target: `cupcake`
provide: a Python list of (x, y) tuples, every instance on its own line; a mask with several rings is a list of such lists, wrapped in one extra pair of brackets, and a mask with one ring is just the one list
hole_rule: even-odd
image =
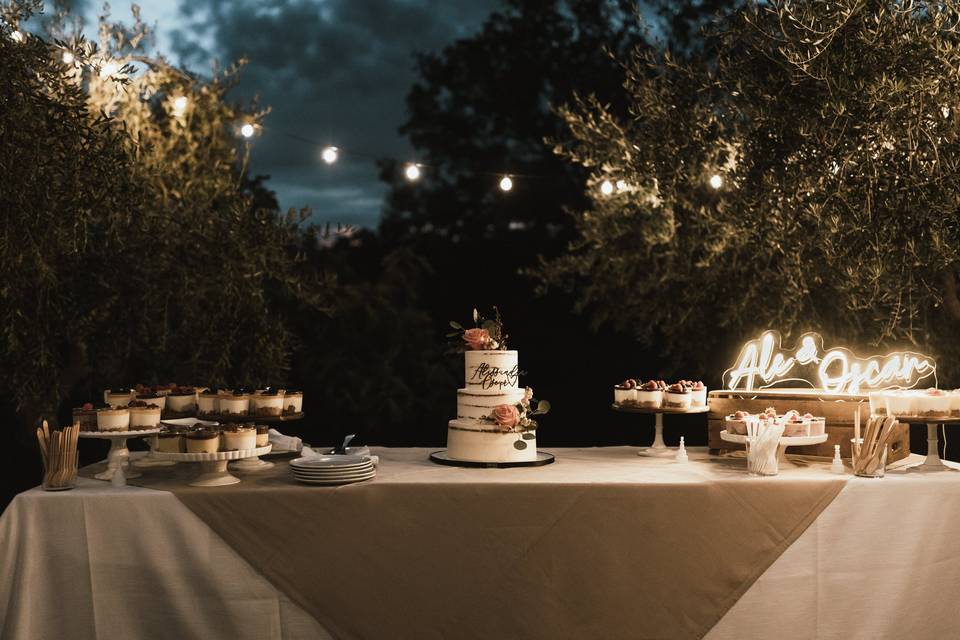
[(184, 451), (183, 439), (183, 433), (179, 430), (171, 429), (167, 429), (157, 433), (157, 451), (167, 453), (179, 453)]
[(636, 385), (636, 381), (632, 379), (627, 379), (620, 384), (614, 386), (614, 400), (616, 404), (630, 405), (635, 403), (637, 398)]
[(108, 406), (115, 407), (124, 407), (128, 405), (131, 400), (135, 399), (135, 391), (125, 388), (112, 389), (104, 390), (104, 401)]
[(186, 416), (195, 414), (197, 410), (197, 390), (193, 387), (187, 386), (172, 388), (167, 396), (166, 407), (170, 415), (177, 415)]
[(145, 401), (135, 400), (128, 405), (129, 417), (129, 423), (131, 430), (140, 430), (156, 428), (160, 424), (161, 410), (157, 405), (148, 405)]
[(296, 414), (302, 412), (302, 407), (303, 395), (301, 391), (297, 390), (288, 390), (283, 392), (283, 414)]
[(787, 437), (803, 436), (807, 436), (811, 435), (812, 426), (811, 419), (801, 416), (797, 410), (790, 410), (784, 416), (784, 430), (783, 435)]
[(97, 411), (91, 403), (86, 403), (79, 408), (73, 408), (72, 415), (74, 424), (79, 424), (81, 431), (98, 431)]
[(255, 393), (250, 399), (250, 410), (254, 415), (263, 416), (278, 416), (282, 414), (284, 403), (284, 393), (274, 388), (268, 388)]
[(702, 381), (682, 381), (685, 387), (689, 389), (691, 393), (691, 407), (705, 407), (707, 404), (707, 389)]
[(809, 413), (803, 414), (803, 419), (809, 422), (810, 426), (809, 435), (813, 436), (825, 434), (825, 417), (816, 417)]
[(263, 447), (269, 445), (269, 429), (268, 425), (264, 425), (256, 425), (256, 447)]
[(642, 407), (659, 408), (663, 402), (663, 392), (658, 382), (653, 380), (649, 380), (636, 388), (636, 400), (638, 405)]
[(244, 451), (256, 448), (257, 431), (255, 427), (242, 424), (234, 424), (232, 425), (225, 425), (221, 428), (222, 446), (222, 450), (228, 451), (233, 450), (237, 450)]
[(215, 415), (220, 412), (219, 405), (219, 390), (209, 388), (204, 390), (197, 396), (198, 407), (197, 412), (198, 416)]
[(667, 387), (663, 394), (663, 407), (686, 409), (691, 407), (691, 391), (678, 382)]
[(887, 392), (885, 395), (887, 414), (894, 416), (909, 416), (916, 415), (917, 409), (916, 396), (912, 391), (896, 390)]
[(119, 408), (105, 408), (97, 410), (97, 425), (99, 431), (112, 432), (110, 431), (121, 432), (128, 431), (130, 422), (130, 411), (125, 407)]
[(930, 388), (918, 394), (915, 400), (917, 413), (916, 415), (929, 416), (949, 416), (951, 409), (951, 399), (949, 395), (946, 391), (935, 388)]
[(184, 434), (186, 453), (215, 453), (219, 450), (220, 440), (220, 433), (211, 429), (195, 429)]
[(224, 415), (248, 415), (250, 400), (250, 396), (241, 390), (239, 390), (226, 394), (221, 394), (218, 399), (219, 412)]
[(738, 411), (725, 417), (725, 428), (728, 434), (746, 435), (748, 428), (748, 424), (757, 422), (757, 417), (745, 411)]

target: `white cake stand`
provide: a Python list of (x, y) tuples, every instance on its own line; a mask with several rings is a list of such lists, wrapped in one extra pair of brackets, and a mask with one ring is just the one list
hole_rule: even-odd
[(259, 457), (251, 457), (234, 462), (229, 465), (230, 469), (238, 471), (251, 472), (262, 471), (273, 467), (275, 463), (273, 462), (261, 460)]
[[(788, 447), (797, 446), (805, 446), (823, 443), (828, 439), (828, 433), (805, 436), (781, 436), (778, 448), (778, 466), (781, 468), (798, 468), (800, 467), (788, 459), (785, 452)], [(721, 430), (720, 435), (721, 439), (728, 442), (742, 444), (746, 443), (747, 435), (742, 435), (729, 433), (725, 430)]]
[(895, 416), (899, 423), (925, 425), (927, 429), (928, 452), (922, 463), (903, 468), (902, 471), (910, 473), (923, 473), (947, 471), (958, 471), (958, 469), (945, 465), (939, 455), (939, 425), (943, 424), (944, 426), (960, 424), (960, 417), (900, 416)]
[(197, 478), (187, 484), (191, 486), (206, 487), (222, 486), (240, 483), (240, 479), (230, 474), (227, 470), (228, 461), (255, 458), (270, 452), (272, 445), (268, 445), (248, 450), (236, 451), (225, 451), (213, 453), (188, 453), (154, 452), (156, 458), (181, 462), (199, 462), (201, 471)]
[(639, 451), (638, 456), (675, 456), (676, 448), (667, 447), (663, 439), (663, 414), (699, 414), (708, 412), (707, 406), (684, 409), (667, 407), (644, 407), (633, 405), (613, 403), (612, 408), (616, 411), (626, 413), (649, 414), (655, 414), (655, 436), (652, 445)]
[(159, 432), (159, 428), (132, 431), (83, 431), (79, 432), (79, 438), (110, 439), (111, 445), (107, 458), (108, 466), (106, 470), (94, 475), (98, 479), (112, 481), (117, 470), (122, 468), (122, 475), (123, 481), (119, 484), (126, 484), (126, 479), (139, 477), (143, 474), (129, 469), (129, 451), (127, 447), (127, 439), (153, 435)]
[[(149, 443), (150, 449), (149, 453), (145, 456), (140, 457), (132, 462), (132, 466), (139, 468), (168, 467), (176, 465), (178, 461), (161, 459), (156, 457), (155, 453), (158, 447), (157, 442), (158, 436), (154, 435), (150, 439)], [(181, 418), (179, 419), (173, 419), (161, 420), (161, 425), (170, 425), (191, 427), (198, 424), (203, 425), (216, 426), (220, 423), (193, 418)]]

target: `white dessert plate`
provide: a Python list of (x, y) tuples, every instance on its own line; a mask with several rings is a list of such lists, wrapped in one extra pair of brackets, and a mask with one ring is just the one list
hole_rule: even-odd
[(370, 457), (366, 456), (336, 455), (318, 455), (298, 458), (290, 461), (289, 466), (308, 469), (320, 469), (343, 468), (362, 466), (371, 463)]
[(374, 469), (368, 468), (369, 469), (360, 470), (355, 472), (333, 473), (317, 473), (299, 472), (295, 471), (293, 472), (295, 476), (321, 479), (326, 478), (350, 477), (364, 475), (374, 472)]
[(360, 471), (367, 471), (373, 469), (374, 465), (371, 463), (348, 467), (326, 468), (308, 468), (295, 466), (291, 466), (291, 470), (296, 473), (321, 474), (335, 474), (352, 473)]
[(376, 474), (374, 471), (369, 474), (355, 478), (345, 479), (314, 479), (298, 477), (295, 479), (306, 484), (323, 485), (330, 486), (348, 484), (368, 480), (374, 478)]

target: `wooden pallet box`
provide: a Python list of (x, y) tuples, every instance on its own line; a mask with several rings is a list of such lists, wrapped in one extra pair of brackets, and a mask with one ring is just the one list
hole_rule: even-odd
[[(708, 434), (708, 445), (711, 450), (718, 452), (741, 450), (744, 446), (724, 441), (720, 438), (720, 433), (725, 427), (724, 418), (738, 410), (756, 413), (773, 406), (780, 415), (793, 408), (802, 414), (809, 413), (815, 416), (823, 416), (826, 421), (827, 441), (818, 445), (790, 448), (787, 453), (817, 457), (828, 461), (834, 457), (834, 445), (840, 444), (842, 457), (847, 458), (851, 457), (851, 439), (855, 436), (853, 428), (857, 407), (860, 407), (861, 427), (865, 427), (869, 414), (869, 404), (865, 395), (853, 395), (825, 394), (821, 396), (806, 390), (792, 390), (779, 389), (754, 391), (712, 391), (709, 395)], [(909, 437), (909, 424), (898, 424), (888, 451), (888, 464), (906, 457), (910, 454)]]

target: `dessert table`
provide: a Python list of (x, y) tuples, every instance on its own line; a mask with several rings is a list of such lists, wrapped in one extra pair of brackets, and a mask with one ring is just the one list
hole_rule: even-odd
[(432, 449), (381, 449), (377, 478), (336, 488), (296, 485), (280, 460), (272, 470), (242, 476), (243, 483), (226, 487), (188, 487), (189, 469), (146, 468), (138, 486), (117, 487), (85, 477), (74, 491), (47, 493), (37, 489), (18, 495), (0, 518), (0, 638), (471, 638), (475, 637), (734, 638), (873, 638), (950, 637), (960, 625), (960, 614), (952, 601), (959, 575), (960, 485), (955, 474), (907, 474), (891, 469), (883, 480), (830, 475), (824, 463), (789, 469), (772, 478), (747, 477), (744, 458), (717, 458), (690, 447), (690, 463), (638, 457), (633, 447), (552, 450), (558, 462), (542, 468), (472, 469), (434, 465), (427, 458)]

